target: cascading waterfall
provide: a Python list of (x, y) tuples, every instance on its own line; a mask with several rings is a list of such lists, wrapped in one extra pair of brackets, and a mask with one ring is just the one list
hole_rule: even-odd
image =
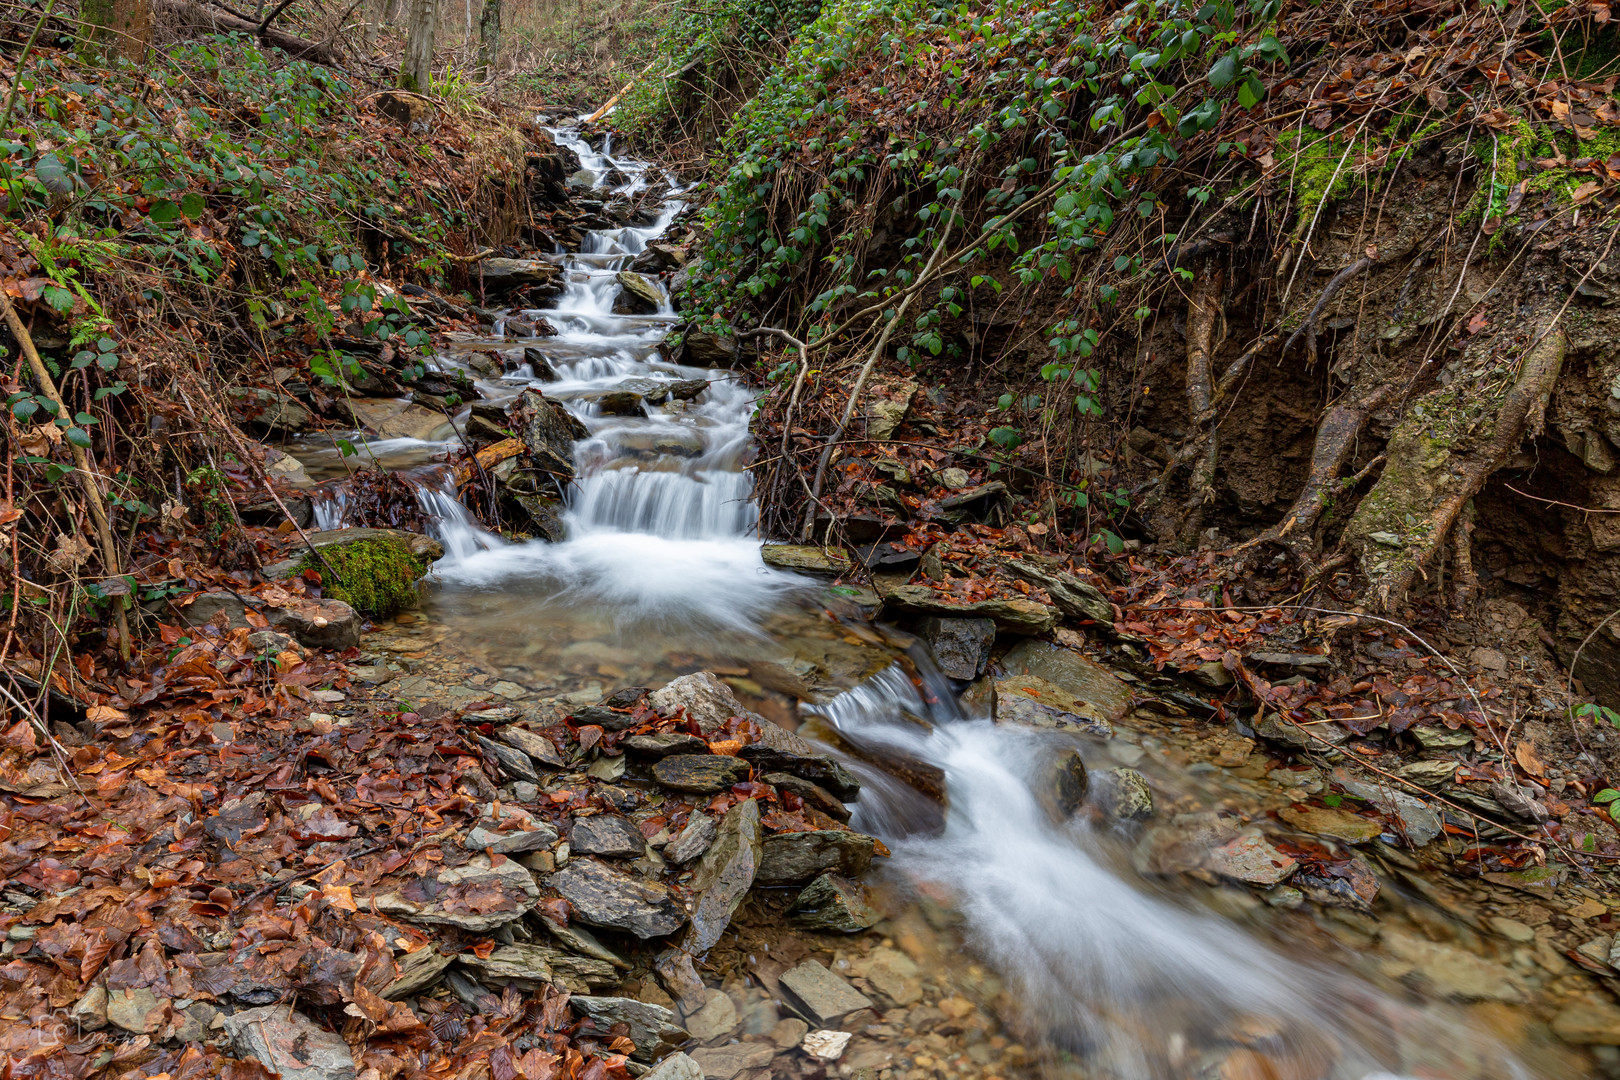
[[(1517, 1077), (1526, 1075), (1507, 1053), (1454, 1017), (1442, 1018), (1390, 999), (1354, 977), (1296, 962), (1222, 919), (1149, 892), (1121, 871), (1117, 839), (1078, 820), (1055, 821), (1037, 795), (1043, 765), (1075, 742), (961, 715), (949, 684), (919, 655), (926, 696), (897, 665), (813, 710), (848, 740), (918, 759), (943, 771), (949, 798), (941, 831), (938, 808), (916, 790), (858, 760), (849, 762), (866, 786), (853, 823), (890, 841), (895, 872), (953, 895), (975, 948), (999, 970), (1051, 1044), (1084, 1060), (1086, 1076), (1139, 1080), (1212, 1074), (1200, 1051), (1238, 1027), (1261, 1031), (1269, 1060), (1291, 1062), (1290, 1076), (1368, 1080), (1396, 1073), (1446, 1077)], [(563, 255), (565, 290), (543, 314), (560, 332), (537, 342), (559, 378), (538, 387), (580, 417), (590, 434), (576, 445), (577, 479), (568, 492), (565, 542), (510, 543), (483, 530), (456, 500), (443, 468), (417, 471), (419, 496), (447, 555), (435, 568), (429, 605), (440, 614), (478, 614), (480, 603), (519, 598), (537, 633), (577, 640), (607, 621), (625, 638), (689, 649), (706, 634), (761, 635), (762, 619), (811, 587), (804, 579), (767, 568), (760, 559), (747, 465), (753, 394), (724, 374), (666, 364), (655, 349), (674, 316), (667, 297), (655, 315), (614, 314), (618, 273), (684, 209), (676, 187), (651, 224), (591, 232), (578, 254)], [(683, 407), (656, 409), (647, 418), (602, 415), (595, 402), (608, 390), (697, 378), (709, 380), (703, 395)], [(594, 151), (571, 131), (554, 134), (621, 198), (650, 189), (650, 166)], [(525, 370), (477, 383), (488, 399), (511, 400), (533, 377)], [(316, 506), (323, 528), (342, 522), (343, 498), (339, 492)], [(419, 460), (446, 452), (446, 444), (418, 443)], [(440, 366), (462, 366), (449, 354)]]

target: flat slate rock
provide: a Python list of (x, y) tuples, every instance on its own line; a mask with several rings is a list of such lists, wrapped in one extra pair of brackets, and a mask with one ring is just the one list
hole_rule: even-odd
[(704, 854), (715, 839), (717, 832), (717, 824), (713, 818), (700, 810), (695, 810), (690, 816), (686, 825), (676, 837), (665, 846), (664, 855), (667, 860), (678, 865), (686, 863)]
[(497, 927), (521, 918), (539, 900), (539, 890), (530, 872), (513, 860), (505, 859), (500, 866), (492, 866), (488, 855), (474, 855), (464, 866), (440, 870), (435, 876), (415, 879), (396, 889), (374, 895), (368, 902), (374, 903), (378, 911), (418, 923), (455, 926), (469, 931), (487, 933)]
[(979, 617), (991, 619), (999, 629), (1015, 634), (1036, 635), (1047, 633), (1057, 625), (1058, 613), (1056, 608), (1023, 598), (964, 601), (958, 600), (925, 585), (899, 585), (879, 588), (879, 593), (886, 607), (917, 614), (962, 617)]
[(812, 545), (766, 544), (761, 547), (761, 556), (766, 565), (792, 571), (836, 575), (847, 573), (851, 567), (851, 560), (843, 549), (836, 547), (823, 547)]
[(857, 990), (846, 980), (830, 971), (823, 964), (807, 960), (779, 976), (779, 984), (788, 1002), (821, 1028), (836, 1027), (838, 1021), (851, 1012), (872, 1007), (873, 1002)]
[(1019, 643), (1000, 660), (1000, 667), (1010, 676), (1035, 676), (1057, 687), (1085, 706), (1084, 713), (1112, 723), (1118, 721), (1129, 711), (1132, 695), (1129, 686), (1109, 669), (1070, 649), (1045, 642), (1032, 640)]
[(535, 764), (552, 768), (562, 768), (566, 766), (566, 762), (551, 741), (536, 733), (520, 727), (510, 726), (500, 730), (497, 734), (502, 741), (524, 753)]
[(1005, 725), (1075, 731), (1105, 738), (1113, 736), (1114, 729), (1108, 720), (1094, 713), (1091, 707), (1057, 686), (1037, 676), (1015, 675), (994, 680), (995, 722)]
[(531, 782), (538, 782), (540, 777), (532, 761), (527, 754), (515, 747), (477, 735), (475, 738), (480, 747), (490, 754), (498, 763), (503, 773), (515, 780), (525, 780)]
[(668, 732), (650, 735), (636, 735), (625, 738), (620, 745), (636, 755), (657, 759), (679, 754), (703, 754), (708, 752), (708, 744), (699, 737), (679, 732)]
[(1224, 877), (1244, 883), (1268, 888), (1280, 883), (1294, 873), (1298, 865), (1297, 860), (1277, 850), (1263, 836), (1245, 835), (1234, 839), (1212, 850), (1207, 865), (1210, 870)]
[(628, 1036), (635, 1048), (632, 1056), (642, 1061), (651, 1061), (677, 1049), (690, 1038), (689, 1032), (678, 1023), (674, 1012), (661, 1006), (621, 997), (602, 997), (575, 995), (569, 999), (570, 1006), (591, 1019), (597, 1029), (605, 1032), (616, 1024), (623, 1023), (629, 1028)]
[(623, 872), (590, 858), (571, 859), (565, 868), (548, 876), (547, 883), (568, 901), (579, 920), (593, 926), (626, 931), (644, 939), (672, 933), (687, 921), (687, 917), (664, 886)]
[(764, 837), (761, 863), (756, 879), (762, 885), (803, 884), (830, 870), (846, 876), (858, 875), (868, 869), (875, 850), (874, 838), (853, 831), (828, 829), (793, 833), (779, 833)]
[(852, 815), (850, 809), (841, 801), (815, 783), (787, 773), (773, 772), (762, 776), (761, 781), (778, 789), (795, 795), (818, 811), (842, 823), (847, 823)]
[(616, 814), (601, 814), (575, 818), (570, 833), (570, 849), (574, 854), (602, 856), (612, 858), (637, 858), (646, 853), (646, 844), (637, 826), (628, 819)]
[(772, 1043), (742, 1043), (713, 1047), (702, 1047), (692, 1051), (691, 1058), (701, 1070), (704, 1080), (731, 1080), (747, 1069), (765, 1068), (780, 1051)]
[(463, 846), (468, 849), (481, 851), (486, 850), (503, 854), (517, 854), (549, 847), (559, 839), (556, 829), (520, 807), (509, 804), (501, 805), (501, 817), (495, 818), (496, 804), (490, 802), (484, 806), (480, 819), (463, 839)]
[(836, 760), (822, 753), (800, 736), (759, 716), (753, 720), (759, 733), (758, 739), (740, 748), (738, 756), (755, 766), (757, 772), (781, 772), (801, 778), (819, 786), (843, 802), (853, 802), (859, 797), (860, 782)]
[(717, 755), (676, 754), (658, 760), (651, 768), (652, 776), (661, 786), (688, 793), (715, 793), (729, 789), (732, 785), (747, 779), (750, 771), (748, 762), (736, 757)]
[(611, 963), (546, 946), (524, 943), (499, 946), (486, 957), (481, 958), (472, 952), (461, 954), (458, 959), (463, 966), (474, 972), (481, 983), (498, 986), (512, 985), (524, 990), (536, 991), (548, 984), (557, 984), (573, 992), (584, 993), (592, 989), (616, 984), (619, 980), (618, 972)]
[(665, 1057), (641, 1078), (641, 1080), (703, 1080), (704, 1075), (701, 1066), (690, 1056), (682, 1052), (675, 1052)]

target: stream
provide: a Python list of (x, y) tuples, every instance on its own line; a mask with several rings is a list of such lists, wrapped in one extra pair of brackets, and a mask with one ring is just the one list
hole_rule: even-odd
[[(764, 565), (747, 471), (754, 393), (727, 371), (674, 367), (656, 349), (676, 317), (667, 299), (656, 315), (614, 315), (618, 272), (685, 209), (674, 180), (654, 221), (590, 234), (580, 252), (562, 255), (567, 287), (541, 315), (560, 331), (544, 340), (490, 339), (484, 348), (539, 347), (559, 378), (535, 385), (576, 414), (590, 434), (576, 445), (577, 480), (567, 495), (566, 541), (513, 543), (482, 530), (446, 487), (443, 458), (455, 439), (376, 439), (366, 451), (390, 468), (415, 476), (445, 555), (426, 582), (422, 610), (378, 630), (395, 696), (518, 694), (561, 705), (590, 703), (621, 685), (653, 685), (700, 668), (725, 676), (751, 706), (805, 734), (901, 755), (942, 770), (949, 802), (941, 825), (933, 803), (863, 760), (849, 760), (865, 787), (852, 824), (885, 840), (894, 856), (874, 875), (887, 894), (949, 911), (946, 952), (959, 945), (1002, 986), (1031, 1063), (1056, 1076), (1138, 1078), (1555, 1077), (1568, 1066), (1497, 1022), (1519, 998), (1484, 994), (1485, 1005), (1462, 1006), (1408, 978), (1380, 940), (1395, 940), (1368, 915), (1321, 916), (1259, 902), (1245, 889), (1197, 886), (1140, 872), (1141, 828), (1054, 819), (1039, 796), (1045, 767), (1060, 754), (1077, 748), (1090, 768), (1132, 764), (1177, 813), (1240, 807), (1255, 817), (1263, 811), (1265, 779), (1192, 769), (1191, 726), (1133, 713), (1109, 741), (993, 723), (962, 711), (953, 686), (906, 635), (862, 622), (858, 597), (831, 596), (822, 582)], [(666, 181), (652, 165), (613, 157), (565, 128), (555, 134), (595, 175), (621, 177), (613, 194), (631, 196)], [(597, 401), (609, 390), (694, 379), (709, 381), (699, 398), (650, 408), (648, 417), (603, 415)], [(489, 400), (512, 400), (531, 382), (531, 371), (478, 375), (450, 350), (437, 363), (472, 373)], [(1434, 921), (1415, 892), (1388, 884), (1404, 934)], [(315, 478), (341, 474), (335, 450), (292, 448)], [(483, 672), (468, 686), (433, 671), (447, 656)], [(342, 497), (333, 494), (317, 507), (323, 528), (342, 522)], [(913, 1065), (892, 1074), (910, 1080), (942, 1074)], [(975, 1071), (989, 1078), (1017, 1067), (1016, 1061)]]

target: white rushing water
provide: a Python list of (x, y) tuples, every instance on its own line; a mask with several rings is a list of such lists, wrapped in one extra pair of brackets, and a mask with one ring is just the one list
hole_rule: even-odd
[[(1259, 1030), (1269, 1058), (1290, 1063), (1289, 1076), (1366, 1080), (1398, 1074), (1459, 1078), (1526, 1076), (1511, 1056), (1452, 1017), (1443, 1019), (1384, 996), (1353, 976), (1289, 958), (1226, 920), (1151, 892), (1123, 869), (1113, 839), (1078, 820), (1055, 821), (1036, 794), (1044, 767), (1074, 742), (961, 715), (942, 679), (927, 702), (897, 666), (817, 709), (843, 736), (908, 755), (943, 770), (949, 798), (943, 829), (916, 827), (932, 804), (882, 771), (851, 761), (866, 786), (854, 824), (890, 840), (898, 874), (948, 890), (976, 949), (1017, 992), (1025, 1011), (1051, 1044), (1084, 1062), (1083, 1075), (1130, 1080), (1213, 1075), (1206, 1049), (1235, 1029)], [(710, 627), (756, 634), (762, 616), (808, 586), (802, 578), (769, 569), (761, 562), (747, 466), (753, 394), (727, 372), (674, 367), (660, 360), (656, 347), (674, 318), (667, 298), (657, 315), (615, 315), (616, 274), (685, 208), (674, 186), (649, 224), (590, 233), (580, 253), (564, 256), (567, 288), (543, 314), (559, 335), (531, 342), (545, 353), (559, 379), (534, 385), (575, 412), (590, 432), (576, 447), (577, 480), (567, 493), (566, 540), (512, 544), (483, 530), (456, 500), (443, 471), (419, 485), (419, 497), (448, 553), (434, 570), (436, 604), (509, 591), (533, 598), (533, 610), (588, 609), (619, 625), (624, 633), (700, 634)], [(710, 384), (697, 401), (645, 417), (602, 416), (594, 401), (604, 392), (642, 381), (698, 379)], [(613, 177), (616, 197), (632, 197), (659, 180), (649, 166), (599, 153), (566, 129), (556, 134), (596, 176)], [(478, 382), (495, 401), (516, 397), (533, 372)], [(322, 527), (342, 521), (341, 497), (316, 510)], [(411, 450), (390, 439), (375, 456)]]
[[(1265, 1049), (1285, 1075), (1367, 1080), (1397, 1076), (1523, 1078), (1531, 1075), (1513, 1055), (1458, 1014), (1389, 997), (1349, 973), (1300, 961), (1240, 930), (1228, 920), (1151, 893), (1120, 868), (1111, 836), (1097, 833), (1081, 815), (1063, 821), (1037, 797), (1060, 754), (1089, 747), (1083, 738), (964, 716), (925, 656), (915, 658), (937, 701), (931, 706), (898, 665), (809, 712), (820, 716), (843, 737), (942, 769), (949, 803), (943, 830), (916, 829), (918, 797), (871, 767), (858, 768), (866, 787), (853, 824), (892, 840), (895, 872), (946, 893), (963, 917), (971, 943), (1017, 991), (1022, 1006), (1051, 1042), (1085, 1060), (1086, 1074), (1133, 1080), (1201, 1075), (1220, 1057), (1200, 1061), (1201, 1048), (1230, 1044), (1233, 1031), (1264, 1032)], [(1095, 768), (1100, 757), (1093, 743), (1086, 755)]]

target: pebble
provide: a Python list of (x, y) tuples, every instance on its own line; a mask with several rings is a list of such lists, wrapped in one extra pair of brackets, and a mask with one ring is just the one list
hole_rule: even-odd
[(1487, 920), (1495, 931), (1503, 937), (1513, 942), (1526, 943), (1535, 940), (1535, 932), (1531, 927), (1520, 921), (1502, 916), (1492, 916)]

